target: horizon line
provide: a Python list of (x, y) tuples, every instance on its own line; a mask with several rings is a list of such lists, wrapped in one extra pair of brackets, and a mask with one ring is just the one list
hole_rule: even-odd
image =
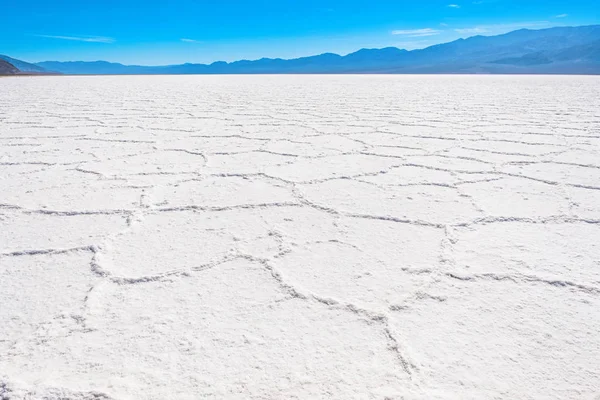
[(232, 61), (215, 60), (209, 63), (197, 63), (189, 62), (169, 64), (154, 65), (142, 64), (124, 64), (118, 61), (98, 60), (89, 61), (79, 60), (60, 61), (56, 60), (31, 61), (25, 61), (32, 64), (51, 63), (96, 63), (101, 62), (113, 64), (118, 64), (127, 67), (152, 67), (156, 68), (177, 66), (182, 65), (202, 65), (209, 66), (218, 63), (232, 64), (237, 62), (266, 60), (281, 60), (283, 61), (296, 60), (304, 58), (316, 57), (329, 54), (344, 57), (353, 54), (362, 50), (374, 50), (395, 49), (407, 52), (412, 52), (424, 50), (436, 46), (452, 43), (477, 37), (490, 37), (501, 36), (520, 31), (539, 31), (562, 28), (580, 28), (585, 27), (600, 26), (600, 24), (591, 24), (587, 25), (572, 25), (564, 26), (562, 25), (537, 29), (525, 28), (516, 29), (505, 33), (492, 35), (478, 34), (445, 42), (442, 42), (419, 48), (408, 50), (408, 49), (392, 46), (380, 47), (362, 48), (343, 54), (331, 52), (325, 52), (317, 54), (312, 54), (293, 58), (269, 57), (264, 57), (253, 59), (240, 59)]

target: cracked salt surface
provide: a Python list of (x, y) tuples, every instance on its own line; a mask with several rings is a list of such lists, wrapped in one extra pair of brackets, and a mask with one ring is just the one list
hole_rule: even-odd
[(313, 399), (593, 399), (600, 394), (600, 210), (600, 81), (597, 77), (521, 76), (141, 76), (133, 77), (65, 77), (1, 78), (0, 84), (0, 399)]

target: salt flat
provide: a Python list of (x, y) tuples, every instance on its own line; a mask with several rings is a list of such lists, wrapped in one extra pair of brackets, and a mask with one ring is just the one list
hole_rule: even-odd
[(600, 77), (475, 76), (121, 76), (0, 78), (0, 399), (596, 399), (600, 392)]

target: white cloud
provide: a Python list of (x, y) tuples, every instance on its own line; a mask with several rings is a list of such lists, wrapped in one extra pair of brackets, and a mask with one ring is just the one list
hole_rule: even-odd
[(100, 37), (94, 36), (90, 37), (84, 36), (86, 37), (65, 36), (55, 35), (33, 35), (38, 37), (55, 39), (75, 41), (89, 42), (100, 43), (114, 43), (116, 39), (108, 37)]
[(472, 27), (458, 28), (453, 30), (456, 32), (465, 35), (474, 35), (486, 33), (495, 34), (504, 33), (515, 30), (519, 29), (528, 28), (541, 28), (548, 27), (551, 23), (548, 21), (534, 21), (530, 22), (510, 23), (504, 24), (482, 25)]
[(458, 33), (465, 34), (478, 34), (485, 33), (489, 31), (487, 28), (481, 27), (474, 27), (470, 28), (462, 28), (456, 29), (454, 30)]
[(568, 17), (568, 14), (564, 13), (566, 14), (560, 14), (555, 16), (555, 18), (563, 18)]
[(424, 29), (402, 30), (395, 30), (391, 32), (394, 35), (402, 35), (410, 37), (422, 37), (429, 36), (438, 35), (441, 31), (429, 28), (422, 28)]
[(193, 39), (185, 38), (181, 38), (180, 41), (188, 43), (201, 43), (203, 42)]
[(448, 7), (453, 8), (460, 8), (460, 5), (454, 4), (449, 4)]

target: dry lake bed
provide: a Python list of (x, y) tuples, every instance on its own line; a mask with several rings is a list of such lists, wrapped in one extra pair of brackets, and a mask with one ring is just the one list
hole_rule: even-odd
[(0, 399), (597, 399), (600, 394), (600, 77), (520, 76), (122, 76), (118, 77), (28, 77), (0, 79)]

